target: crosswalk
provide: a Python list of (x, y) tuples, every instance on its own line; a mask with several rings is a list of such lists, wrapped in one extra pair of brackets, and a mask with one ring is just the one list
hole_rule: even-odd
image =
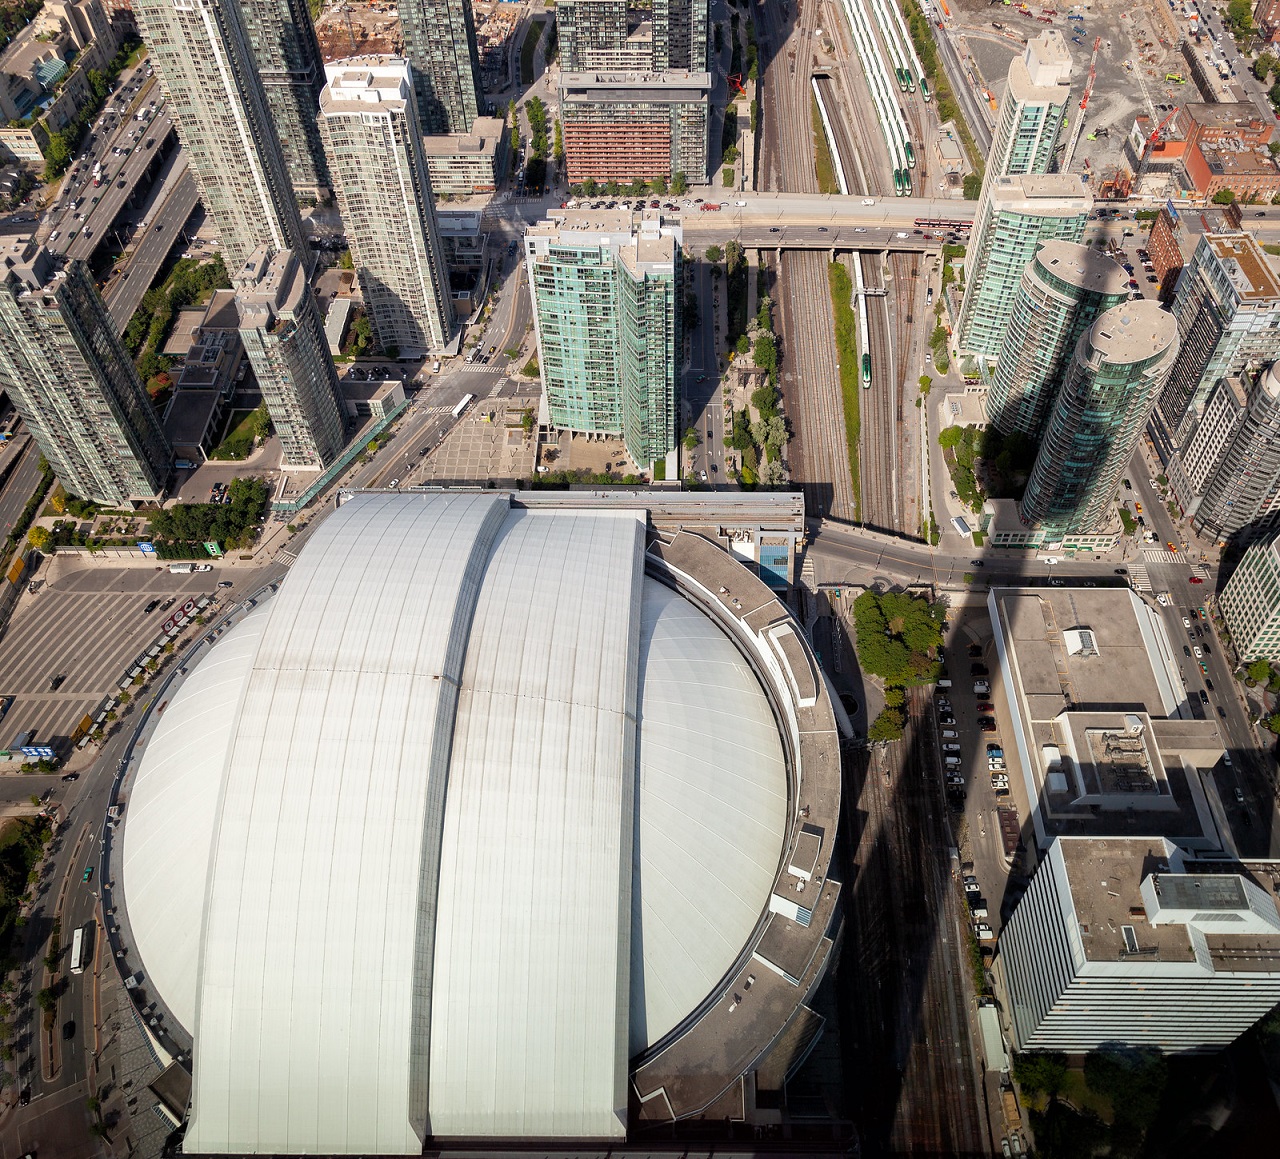
[(1137, 590), (1144, 591), (1151, 591), (1152, 587), (1148, 571), (1145, 563), (1134, 561), (1129, 567), (1129, 576), (1132, 587)]
[(1155, 562), (1174, 563), (1186, 563), (1186, 558), (1182, 553), (1165, 549), (1145, 549), (1143, 553), (1145, 560), (1149, 563)]

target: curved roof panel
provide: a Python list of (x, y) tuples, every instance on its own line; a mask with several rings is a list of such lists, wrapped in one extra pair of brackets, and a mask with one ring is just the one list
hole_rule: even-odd
[(192, 1115), (184, 1147), (193, 1152), (418, 1152), (425, 1129), (425, 1094), (409, 1077), (424, 1079), (431, 947), (419, 943), (421, 907), (435, 901), (432, 831), (441, 813), (453, 711), (471, 613), (490, 547), (508, 509), (504, 498), (473, 495), (406, 498), (369, 495), (346, 504), (320, 526), (273, 601), (244, 696), (230, 753), (205, 905), (195, 1038)]
[(495, 550), (478, 602), (459, 699), (441, 863), (431, 1048), (431, 1130), (445, 1136), (619, 1137), (625, 1134), (631, 846), (634, 822), (635, 708), (644, 526), (633, 513), (513, 513)]
[(185, 1028), (195, 1026), (197, 969), (207, 871), (226, 756), (234, 731), (238, 706), (270, 607), (264, 603), (228, 632), (175, 693), (148, 743), (130, 793), (121, 862), (122, 881), (133, 940), (146, 966), (150, 984), (163, 995), (172, 1013)]
[(787, 821), (787, 776), (780, 738), (770, 705), (751, 667), (719, 627), (682, 596), (653, 579), (645, 580), (640, 661), (640, 795), (635, 888), (632, 898), (632, 995), (629, 1048), (632, 1056), (653, 1045), (698, 1007), (731, 968), (761, 916), (778, 869)]

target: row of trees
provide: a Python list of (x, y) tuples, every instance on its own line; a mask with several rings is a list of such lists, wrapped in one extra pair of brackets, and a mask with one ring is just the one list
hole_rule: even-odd
[(885, 707), (868, 728), (868, 740), (883, 741), (901, 739), (906, 722), (905, 692), (907, 688), (936, 681), (941, 673), (942, 630), (945, 618), (945, 606), (908, 593), (866, 591), (854, 601), (856, 645), (860, 665), (864, 671), (881, 679), (885, 686)]
[[(161, 558), (190, 558), (206, 554), (201, 546), (206, 542), (217, 542), (226, 550), (249, 547), (254, 542), (257, 526), (265, 518), (269, 500), (269, 491), (264, 480), (257, 478), (236, 478), (229, 485), (230, 502), (225, 504), (179, 504), (157, 511), (151, 518), (152, 535)], [(184, 555), (183, 550), (190, 550), (194, 555)]]
[[(688, 192), (687, 176), (682, 172), (676, 172), (669, 181), (664, 176), (657, 176), (650, 180), (634, 178), (628, 183), (622, 183), (615, 180), (599, 182), (589, 177), (579, 184), (571, 187), (571, 193), (576, 197), (596, 197), (602, 195), (612, 197), (645, 197), (651, 194), (681, 196)], [(561, 158), (564, 150), (561, 144), (560, 153)]]

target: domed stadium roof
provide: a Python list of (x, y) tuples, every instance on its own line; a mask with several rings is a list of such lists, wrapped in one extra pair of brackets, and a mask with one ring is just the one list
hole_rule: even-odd
[(775, 710), (745, 656), (703, 608), (646, 572), (644, 512), (515, 509), (508, 496), (494, 494), (358, 495), (321, 523), (278, 591), (231, 628), (171, 696), (131, 785), (120, 872), (132, 937), (152, 986), (194, 1040), (192, 1107), (184, 1147), (189, 1152), (418, 1153), (426, 1136), (620, 1137), (626, 1132), (629, 1062), (680, 1029), (734, 969), (768, 913), (791, 819), (787, 765)]

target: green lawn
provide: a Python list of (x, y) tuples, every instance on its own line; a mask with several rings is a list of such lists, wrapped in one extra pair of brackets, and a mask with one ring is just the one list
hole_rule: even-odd
[(238, 461), (245, 459), (252, 450), (255, 430), (254, 410), (237, 410), (230, 415), (221, 442), (210, 454), (210, 459)]
[(815, 171), (819, 192), (827, 194), (839, 194), (840, 190), (835, 171), (834, 162), (830, 147), (823, 124), (816, 95), (811, 95), (811, 112), (814, 143)]
[(839, 362), (849, 464), (854, 502), (854, 520), (861, 521), (861, 508), (859, 451), (860, 439), (860, 376), (857, 352), (857, 325), (851, 301), (852, 279), (847, 269), (838, 261), (829, 265), (829, 281), (835, 324), (835, 333)]

